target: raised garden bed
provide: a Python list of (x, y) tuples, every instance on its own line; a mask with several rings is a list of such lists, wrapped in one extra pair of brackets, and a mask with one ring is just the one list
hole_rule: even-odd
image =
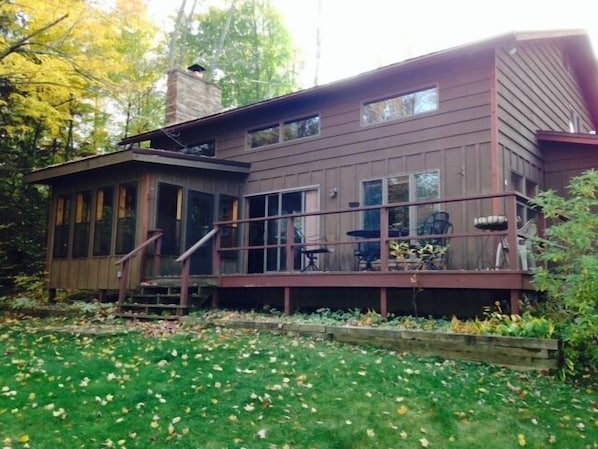
[(378, 328), (373, 327), (341, 326), (314, 324), (287, 323), (280, 321), (264, 321), (226, 320), (215, 320), (214, 324), (224, 327), (252, 329), (303, 335), (318, 338), (326, 338), (347, 343), (380, 347), (423, 355), (481, 362), (518, 369), (543, 370), (554, 370), (560, 367), (561, 359), (561, 340), (465, 334), (458, 333)]

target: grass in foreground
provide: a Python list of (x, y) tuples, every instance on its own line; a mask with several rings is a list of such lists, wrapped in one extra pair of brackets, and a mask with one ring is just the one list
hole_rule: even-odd
[(469, 363), (424, 358), (387, 351), (291, 337), (223, 329), (195, 329), (172, 335), (166, 325), (145, 325), (140, 332), (112, 336), (60, 333), (44, 327), (48, 321), (5, 321), (0, 324), (0, 437), (7, 448), (107, 447), (124, 448), (176, 447), (199, 448), (429, 448), (598, 448), (598, 405), (595, 392), (569, 385), (552, 378)]

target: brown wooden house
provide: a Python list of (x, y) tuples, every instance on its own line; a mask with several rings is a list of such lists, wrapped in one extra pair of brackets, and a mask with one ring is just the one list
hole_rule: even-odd
[[(182, 288), (171, 307), (181, 311), (198, 301), (197, 288), (208, 293), (214, 304), (270, 305), (291, 312), (296, 307), (375, 308), (383, 312), (411, 312), (416, 298), (420, 313), (474, 315), (496, 300), (507, 301), (516, 312), (521, 295), (532, 292), (533, 255), (503, 250), (519, 247), (518, 227), (533, 218), (542, 230), (542, 216), (526, 204), (540, 188), (563, 190), (571, 176), (598, 165), (598, 69), (588, 36), (579, 30), (509, 34), (393, 64), (351, 78), (231, 110), (216, 112), (218, 92), (195, 73), (175, 71), (170, 74), (168, 114), (172, 125), (123, 140), (123, 150), (41, 169), (28, 175), (29, 182), (52, 185), (52, 211), (49, 224), (48, 261), (49, 289), (86, 288), (109, 291), (121, 289), (121, 302), (141, 285)], [(441, 238), (446, 249), (441, 264), (422, 263), (421, 242)], [(436, 211), (446, 212), (451, 225), (443, 231), (421, 231), (422, 222)], [(392, 256), (388, 241), (403, 242), (410, 250), (408, 262)], [(378, 251), (364, 271), (360, 251), (363, 244), (371, 244)], [(139, 296), (142, 307), (159, 309), (160, 299)], [(501, 226), (474, 226), (500, 219)], [(497, 249), (506, 252), (499, 267)]]

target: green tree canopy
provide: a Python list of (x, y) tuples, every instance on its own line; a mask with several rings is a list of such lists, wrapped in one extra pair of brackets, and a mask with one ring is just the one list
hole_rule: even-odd
[(280, 13), (271, 5), (269, 0), (233, 0), (229, 8), (223, 9), (211, 7), (207, 13), (197, 14), (191, 19), (179, 24), (179, 35), (177, 41), (177, 65), (185, 66), (198, 62), (208, 67), (208, 76), (222, 88), (222, 102), (224, 107), (238, 107), (289, 93), (297, 88), (296, 54), (289, 31), (285, 27)]

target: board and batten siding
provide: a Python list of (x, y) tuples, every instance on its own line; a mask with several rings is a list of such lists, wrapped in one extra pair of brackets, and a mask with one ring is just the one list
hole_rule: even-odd
[[(286, 109), (279, 109), (238, 121), (233, 128), (217, 136), (217, 157), (251, 163), (251, 172), (244, 189), (244, 195), (313, 186), (320, 189), (320, 210), (345, 209), (350, 201), (361, 201), (361, 181), (368, 179), (433, 170), (440, 170), (442, 198), (491, 192), (490, 127), (490, 75), (494, 56), (492, 50), (446, 62), (441, 62), (410, 72), (393, 73), (387, 72), (352, 89), (339, 90), (298, 104), (290, 103)], [(363, 127), (360, 122), (360, 109), (363, 102), (431, 87), (438, 86), (439, 111)], [(319, 136), (253, 149), (245, 147), (247, 130), (313, 114), (320, 113), (321, 127)], [(480, 205), (448, 205), (455, 230), (471, 231), (472, 217), (481, 214)], [(346, 232), (359, 223), (355, 220), (344, 219), (337, 223), (328, 218), (324, 225), (328, 240), (346, 239)], [(333, 188), (338, 192), (334, 198), (327, 195)]]
[(548, 41), (543, 43), (531, 42), (522, 42), (508, 46), (498, 47), (496, 55), (497, 99), (499, 127), (499, 145), (501, 152), (504, 190), (513, 190), (511, 183), (511, 172), (513, 171), (526, 178), (534, 181), (539, 188), (543, 188), (544, 161), (535, 138), (537, 130), (569, 131), (569, 120), (572, 109), (581, 117), (583, 132), (589, 131), (591, 121), (588, 109), (581, 95), (581, 90), (575, 77), (567, 62), (562, 43)]

